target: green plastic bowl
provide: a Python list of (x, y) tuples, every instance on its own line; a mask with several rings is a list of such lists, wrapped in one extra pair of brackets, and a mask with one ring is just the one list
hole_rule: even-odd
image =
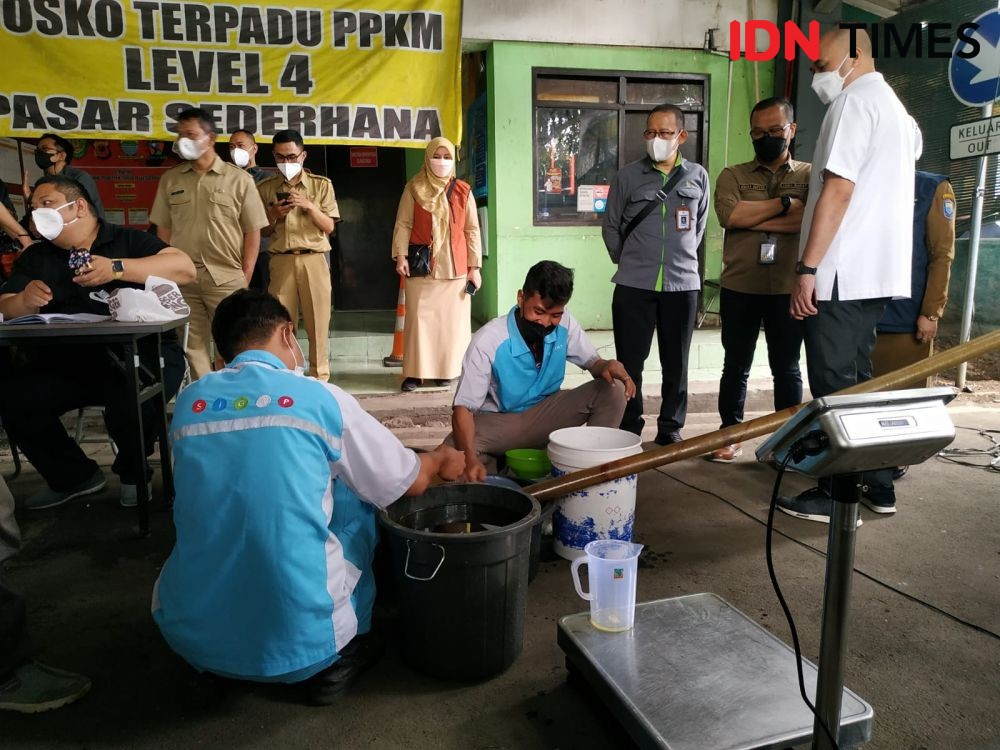
[(505, 454), (508, 468), (522, 479), (538, 479), (548, 476), (551, 472), (552, 466), (545, 450), (533, 449), (510, 449)]

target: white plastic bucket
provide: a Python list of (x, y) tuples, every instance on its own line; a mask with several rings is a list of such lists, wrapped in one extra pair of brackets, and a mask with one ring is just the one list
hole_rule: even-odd
[[(583, 555), (585, 546), (590, 542), (599, 539), (619, 539), (631, 542), (635, 511), (637, 476), (634, 474), (571, 493), (557, 500), (557, 506), (553, 517), (554, 549), (562, 557), (572, 560)], [(548, 454), (553, 466), (553, 475), (558, 476), (624, 458), (641, 452), (641, 438), (633, 433), (613, 428), (582, 426), (556, 430), (549, 435)]]

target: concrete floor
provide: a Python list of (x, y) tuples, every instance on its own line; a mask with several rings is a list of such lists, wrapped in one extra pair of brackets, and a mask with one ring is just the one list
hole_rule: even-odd
[[(151, 586), (173, 540), (168, 513), (156, 512), (150, 539), (134, 537), (134, 514), (117, 507), (115, 480), (102, 495), (47, 511), (20, 514), (26, 541), (23, 553), (12, 565), (11, 581), (28, 595), (30, 627), (44, 661), (90, 675), (93, 693), (74, 706), (39, 716), (0, 715), (0, 748), (321, 748), (626, 748), (631, 746), (606, 709), (589, 694), (567, 685), (562, 653), (554, 641), (558, 617), (585, 609), (573, 590), (566, 561), (546, 561), (530, 588), (522, 655), (504, 675), (477, 685), (452, 684), (421, 676), (406, 667), (392, 641), (386, 656), (339, 705), (325, 709), (301, 706), (291, 688), (241, 686), (219, 710), (200, 714), (182, 710), (176, 698), (174, 662), (148, 614)], [(1000, 636), (982, 634), (916, 599), (997, 634), (1000, 625), (1000, 475), (934, 460), (913, 470), (898, 485), (900, 513), (887, 519), (863, 510), (856, 563), (846, 684), (874, 706), (876, 726), (871, 748), (1000, 748)], [(775, 473), (753, 462), (749, 445), (743, 460), (725, 467), (695, 458), (641, 476), (635, 537), (645, 545), (638, 586), (640, 601), (705, 591), (717, 593), (787, 642), (788, 631), (766, 576), (762, 525)], [(806, 658), (816, 660), (826, 526), (779, 515), (774, 552), (778, 574), (795, 615)], [(961, 401), (951, 408), (957, 426), (1000, 429), (1000, 407)], [(29, 469), (10, 486), (22, 498), (39, 488), (40, 478)], [(685, 432), (690, 435), (715, 429), (715, 415), (695, 414)], [(392, 602), (381, 602), (379, 625), (392, 632)], [(961, 429), (957, 445), (982, 446), (986, 443), (973, 432)], [(807, 487), (807, 479), (794, 474), (785, 479), (789, 491)], [(406, 396), (397, 396), (380, 405), (388, 414), (396, 398), (398, 414)], [(97, 448), (102, 459), (110, 461), (108, 448)]]

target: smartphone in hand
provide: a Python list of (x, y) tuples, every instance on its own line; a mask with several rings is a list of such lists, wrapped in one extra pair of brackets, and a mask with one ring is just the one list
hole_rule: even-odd
[(465, 293), (470, 296), (474, 296), (477, 293), (478, 289), (472, 281), (468, 281), (465, 289)]
[(289, 192), (280, 191), (282, 192), (276, 192), (276, 197), (279, 203), (283, 203), (287, 201), (290, 196)]

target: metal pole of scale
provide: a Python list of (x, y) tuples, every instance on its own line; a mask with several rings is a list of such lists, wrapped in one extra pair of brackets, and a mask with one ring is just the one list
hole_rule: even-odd
[[(972, 223), (970, 229), (968, 274), (966, 283), (960, 339), (960, 345), (970, 340), (974, 306), (979, 250), (985, 191), (988, 157), (984, 155), (978, 159), (977, 181), (973, 206)], [(955, 387), (965, 390), (966, 384), (967, 361), (959, 364)], [(982, 106), (982, 116), (989, 119), (992, 115), (993, 103)], [(987, 146), (991, 139), (987, 136)]]
[(844, 669), (857, 525), (861, 494), (862, 474), (850, 474), (831, 477), (833, 506), (829, 532), (823, 604), (821, 637), (816, 696), (816, 716), (813, 733), (813, 749), (818, 750), (832, 750), (833, 746), (822, 725), (826, 726), (838, 742), (844, 680)]

